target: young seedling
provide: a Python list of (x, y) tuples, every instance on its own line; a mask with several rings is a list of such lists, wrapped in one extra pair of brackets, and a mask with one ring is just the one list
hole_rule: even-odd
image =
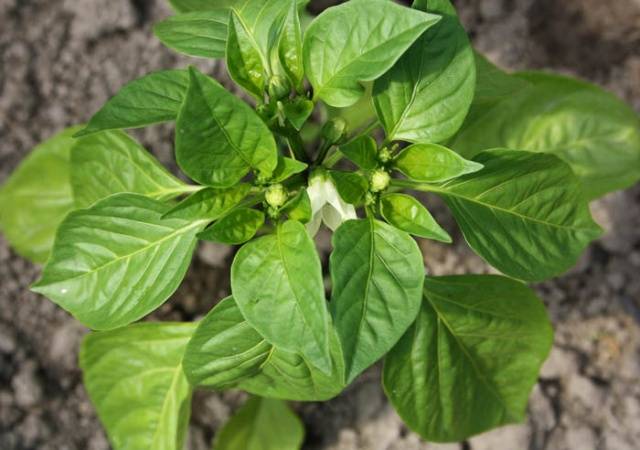
[[(613, 96), (584, 82), (538, 72), (506, 74), (474, 52), (449, 0), (417, 0), (411, 9), (388, 0), (350, 0), (311, 19), (300, 0), (171, 0), (178, 13), (156, 26), (156, 34), (168, 47), (192, 56), (225, 59), (230, 76), (247, 94), (242, 100), (195, 67), (151, 73), (126, 85), (83, 126), (72, 127), (38, 146), (5, 184), (0, 194), (0, 225), (15, 251), (44, 266), (41, 278), (32, 286), (93, 330), (83, 342), (80, 359), (86, 387), (115, 450), (182, 449), (193, 389), (240, 389), (255, 395), (216, 437), (216, 449), (298, 449), (303, 439), (302, 425), (282, 401), (319, 401), (333, 398), (376, 361), (384, 360), (382, 382), (386, 396), (410, 429), (429, 441), (458, 441), (491, 428), (523, 420), (529, 393), (552, 344), (552, 329), (543, 304), (526, 284), (563, 274), (601, 232), (589, 214), (588, 201), (640, 179), (640, 128), (637, 114)], [(137, 322), (166, 302), (182, 282), (199, 238), (239, 246), (231, 268), (231, 293), (197, 323)], [(447, 204), (470, 248), (504, 275), (425, 276), (423, 256), (414, 237), (449, 243), (453, 240), (414, 194), (419, 190), (437, 195)], [(124, 130), (162, 122), (175, 122), (175, 157), (181, 171), (195, 183), (188, 184), (168, 172)], [(314, 234), (324, 224), (333, 231), (328, 299)]]

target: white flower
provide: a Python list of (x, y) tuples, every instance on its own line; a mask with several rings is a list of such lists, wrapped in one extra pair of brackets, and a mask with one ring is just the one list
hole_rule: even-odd
[(310, 200), (312, 211), (312, 220), (305, 226), (312, 237), (316, 234), (323, 221), (333, 232), (345, 221), (352, 219), (357, 219), (355, 208), (351, 204), (345, 203), (339, 195), (335, 186), (329, 176), (321, 172), (315, 172), (311, 177), (307, 190)]

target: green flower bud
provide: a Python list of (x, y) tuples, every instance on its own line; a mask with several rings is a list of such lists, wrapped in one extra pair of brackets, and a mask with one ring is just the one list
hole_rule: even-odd
[(268, 89), (269, 98), (278, 100), (282, 99), (290, 95), (291, 90), (291, 86), (289, 82), (286, 78), (281, 76), (276, 75), (270, 78)]
[(391, 178), (388, 172), (382, 169), (377, 169), (371, 174), (370, 185), (370, 190), (373, 192), (380, 192), (386, 189), (389, 185)]
[(385, 164), (392, 160), (392, 155), (389, 149), (385, 147), (384, 147), (379, 151), (378, 156), (378, 158), (381, 163)]
[(328, 121), (323, 127), (322, 131), (322, 135), (329, 145), (339, 144), (343, 141), (347, 134), (347, 124), (345, 120), (339, 117), (337, 117)]
[(284, 187), (280, 184), (273, 184), (267, 188), (265, 195), (265, 199), (268, 205), (274, 208), (278, 208), (284, 204), (287, 201), (288, 197), (287, 193)]

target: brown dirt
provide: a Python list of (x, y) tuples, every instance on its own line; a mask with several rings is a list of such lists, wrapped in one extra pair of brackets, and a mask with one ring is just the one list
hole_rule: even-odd
[[(548, 450), (587, 449), (632, 450), (640, 443), (640, 327), (640, 189), (636, 187), (594, 203), (594, 213), (608, 233), (591, 247), (577, 268), (565, 276), (537, 287), (549, 308), (556, 330), (555, 348), (531, 397), (529, 420), (525, 424), (500, 429), (462, 443), (441, 446), (423, 443), (403, 426), (385, 400), (379, 387), (379, 368), (371, 369), (339, 398), (323, 404), (296, 404), (308, 430), (305, 448), (322, 450), (515, 449)], [(86, 120), (121, 84), (149, 71), (194, 63), (165, 50), (151, 34), (151, 25), (170, 12), (161, 0), (0, 0), (0, 184), (35, 144), (63, 127)], [(15, 255), (0, 236), (0, 450), (100, 450), (110, 448), (82, 386), (76, 362), (78, 344), (85, 330), (59, 308), (27, 291), (39, 270)], [(640, 110), (640, 0), (565, 0), (458, 0), (461, 16), (478, 49), (502, 66), (515, 69), (546, 68), (580, 76), (613, 90)], [(208, 245), (200, 249), (185, 283), (169, 302), (155, 314), (154, 318), (182, 320), (200, 316), (228, 291), (229, 249)], [(209, 449), (212, 436), (242, 400), (242, 394), (231, 392), (222, 394), (198, 393), (195, 398), (188, 447), (192, 450)], [(438, 216), (457, 239), (453, 248), (423, 242), (427, 265), (433, 273), (485, 272), (489, 269), (465, 247), (444, 208), (434, 205)], [(173, 167), (171, 127), (159, 126), (135, 133), (168, 167)], [(213, 62), (198, 62), (202, 68), (223, 78), (223, 70)]]

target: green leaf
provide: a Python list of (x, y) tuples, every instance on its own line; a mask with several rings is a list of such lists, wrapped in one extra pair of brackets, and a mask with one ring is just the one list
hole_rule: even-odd
[(413, 142), (442, 142), (453, 136), (461, 126), (474, 96), (475, 80), (474, 55), (466, 33), (459, 21), (455, 9), (448, 0), (429, 0), (427, 12), (443, 15), (442, 20), (423, 34), (391, 69), (375, 82), (373, 92), (374, 104), (379, 118), (384, 127), (388, 140), (401, 140)]
[(195, 386), (203, 386), (215, 389), (223, 389), (234, 385), (243, 379), (259, 373), (262, 367), (266, 363), (273, 348), (265, 339), (246, 322), (232, 297), (228, 297), (215, 306), (199, 324), (187, 347), (184, 358), (184, 369), (188, 379)]
[(188, 74), (185, 70), (166, 70), (152, 73), (130, 82), (120, 89), (91, 119), (86, 127), (75, 135), (78, 137), (105, 130), (143, 127), (152, 124), (175, 120), (177, 116), (186, 93), (189, 81)]
[(326, 401), (338, 395), (345, 388), (344, 375), (344, 360), (339, 339), (333, 327), (329, 331), (329, 347), (332, 363), (331, 372), (326, 374), (319, 370), (307, 359), (303, 356), (274, 347), (269, 358), (263, 365), (259, 373), (242, 380), (238, 383), (238, 388), (257, 395), (295, 401)]
[(197, 11), (206, 11), (221, 8), (235, 7), (244, 4), (247, 0), (169, 0), (169, 2), (177, 12), (182, 13)]
[(177, 120), (176, 145), (176, 154), (177, 162), (184, 172), (199, 183), (216, 187), (228, 187), (237, 183), (253, 168), (266, 177), (270, 176), (277, 164), (277, 149), (273, 135), (255, 112), (244, 102), (227, 91), (216, 81), (200, 73), (194, 68), (189, 69), (191, 80), (186, 98)]
[(253, 36), (236, 12), (232, 11), (229, 26), (227, 41), (226, 56), (227, 68), (232, 79), (239, 85), (255, 96), (258, 99), (263, 99), (267, 80), (265, 79), (268, 74), (267, 63), (264, 59)]
[(509, 276), (528, 281), (541, 281), (560, 274), (576, 264), (577, 259), (589, 242), (600, 235), (601, 230), (593, 221), (581, 191), (580, 184), (568, 165), (552, 155), (501, 149), (485, 151), (476, 157), (476, 161), (484, 165), (484, 169), (476, 173), (457, 178), (431, 190), (443, 196), (453, 213), (469, 245), (490, 264)]
[(265, 222), (265, 216), (263, 212), (249, 208), (237, 208), (224, 216), (204, 231), (197, 235), (200, 239), (232, 245), (239, 245), (252, 239)]
[(122, 131), (117, 130), (98, 133), (77, 140), (71, 151), (71, 181), (76, 207), (84, 208), (112, 194), (124, 192), (137, 193), (159, 200), (165, 200), (175, 197), (192, 189), (171, 174), (137, 142)]
[(452, 239), (446, 231), (441, 228), (426, 208), (416, 199), (408, 195), (392, 193), (385, 195), (381, 198), (381, 213), (387, 222), (401, 230), (420, 237), (431, 239), (447, 243), (451, 243)]
[(111, 329), (126, 325), (141, 318), (161, 305), (177, 288), (186, 273), (196, 241), (196, 235), (207, 222), (176, 219), (160, 219), (169, 208), (164, 204), (140, 195), (127, 193), (114, 195), (100, 201), (89, 208), (75, 211), (69, 214), (59, 227), (52, 252), (41, 278), (31, 289), (46, 296), (76, 317), (80, 322), (93, 329)]
[(303, 51), (305, 72), (314, 89), (314, 98), (336, 107), (346, 107), (355, 103), (366, 91), (358, 82), (375, 80), (387, 71), (425, 30), (438, 22), (439, 17), (401, 6), (387, 0), (349, 1), (328, 9), (314, 20), (305, 33)]
[(205, 220), (212, 221), (217, 219), (222, 216), (240, 203), (248, 194), (251, 188), (250, 184), (241, 183), (233, 187), (224, 189), (212, 188), (205, 188), (193, 194), (168, 211), (162, 218), (176, 218), (190, 220)]
[(330, 170), (329, 173), (334, 181), (337, 190), (340, 196), (345, 202), (357, 205), (363, 202), (365, 196), (368, 191), (369, 183), (365, 177), (355, 172), (345, 172)]
[(280, 62), (292, 84), (299, 93), (303, 91), (304, 72), (302, 45), (302, 34), (297, 4), (295, 0), (290, 0), (291, 6), (282, 25), (278, 45), (278, 54)]
[(214, 450), (300, 450), (304, 437), (304, 427), (300, 420), (283, 401), (279, 400), (256, 397), (251, 397), (224, 426), (215, 437)]
[(273, 173), (270, 181), (273, 183), (279, 183), (286, 180), (292, 176), (302, 172), (309, 166), (305, 163), (291, 158), (279, 156), (278, 160), (278, 164), (276, 168)]
[(191, 409), (191, 388), (183, 372), (181, 363), (185, 347), (195, 327), (189, 323), (142, 323), (111, 331), (91, 333), (84, 338), (80, 353), (80, 365), (83, 371), (84, 385), (112, 444), (114, 450), (179, 450), (183, 448)]
[(402, 150), (394, 160), (394, 167), (411, 179), (418, 181), (429, 182), (440, 182), (449, 180), (465, 174), (476, 172), (482, 169), (482, 165), (476, 162), (467, 160), (463, 158), (458, 154), (445, 147), (435, 144), (413, 144)]
[(300, 353), (318, 368), (328, 373), (331, 367), (329, 352), (329, 326), (330, 320), (325, 300), (320, 261), (313, 242), (301, 223), (290, 220), (277, 226), (276, 234), (261, 237), (243, 246), (237, 253), (231, 268), (231, 282), (233, 295), (247, 321), (272, 344), (287, 351)]
[(377, 142), (370, 136), (360, 136), (354, 140), (339, 147), (339, 149), (347, 158), (356, 164), (361, 168), (365, 170), (370, 170), (374, 169), (378, 166), (377, 155)]
[(298, 194), (283, 206), (282, 210), (287, 213), (288, 217), (293, 220), (296, 220), (302, 223), (306, 223), (310, 221), (313, 214), (310, 199), (306, 189), (301, 189)]
[(75, 208), (70, 181), (70, 150), (75, 140), (70, 137), (82, 127), (71, 127), (37, 145), (7, 180), (0, 190), (0, 230), (14, 249), (21, 255), (37, 263), (44, 263), (47, 259), (53, 244), (56, 229), (67, 213)]
[(370, 218), (346, 221), (333, 235), (333, 252), (330, 258), (330, 268), (333, 287), (330, 309), (344, 350), (347, 382), (351, 382), (355, 377), (389, 351), (415, 319), (419, 309), (424, 276), (422, 255), (415, 241), (407, 234), (382, 222)]
[(424, 297), (421, 310), (416, 321), (385, 359), (383, 381), (385, 392), (396, 410), (407, 425), (426, 440), (441, 442), (461, 441), (471, 436), (501, 425), (524, 420), (528, 395), (537, 379), (538, 372), (551, 347), (553, 334), (544, 306), (530, 289), (515, 280), (493, 275), (472, 275), (466, 276), (428, 277), (425, 282)]
[(178, 52), (192, 56), (208, 58), (224, 58), (228, 29), (229, 11), (226, 7), (207, 11), (191, 12), (170, 17), (156, 24), (153, 29), (155, 34), (164, 45)]
[(630, 186), (640, 179), (640, 119), (634, 111), (613, 95), (586, 83), (559, 76), (539, 73), (528, 73), (519, 75), (529, 86), (501, 99), (480, 111), (478, 107), (452, 143), (452, 148), (468, 158), (487, 148), (504, 147), (555, 154), (569, 164), (574, 172), (580, 178), (587, 198), (593, 199), (612, 191)]
[(187, 348), (184, 364), (187, 375), (192, 384), (215, 389), (224, 389), (236, 387), (261, 395), (276, 398), (304, 401), (315, 401), (326, 400), (338, 394), (344, 386), (343, 375), (344, 367), (339, 342), (334, 331), (330, 338), (330, 348), (332, 360), (332, 371), (330, 375), (326, 375), (316, 369), (301, 356), (272, 346), (254, 329), (246, 322), (233, 298), (227, 298), (214, 308), (199, 325)]
[(296, 97), (292, 99), (286, 99), (282, 101), (282, 106), (284, 114), (288, 121), (293, 125), (296, 130), (301, 130), (303, 126), (309, 118), (313, 111), (314, 107), (314, 103), (311, 101), (303, 97)]

